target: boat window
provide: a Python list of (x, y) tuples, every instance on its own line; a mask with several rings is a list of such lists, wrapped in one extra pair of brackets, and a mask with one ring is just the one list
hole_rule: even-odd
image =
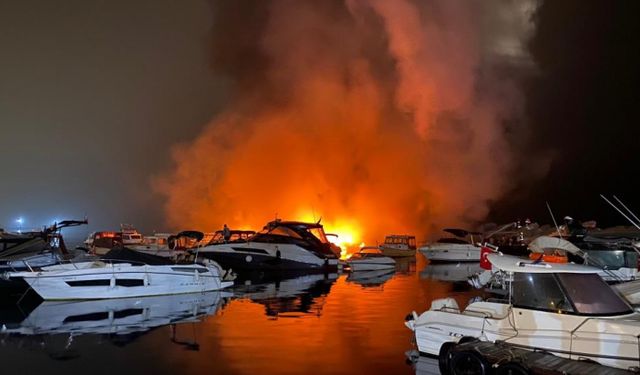
[(115, 281), (115, 285), (117, 286), (132, 287), (140, 286), (144, 286), (144, 280), (140, 279), (116, 279)]
[(522, 273), (518, 272), (513, 274), (512, 289), (512, 302), (515, 307), (547, 311), (573, 313), (574, 310), (569, 300), (562, 290), (553, 274), (549, 273)]
[(632, 312), (631, 307), (596, 274), (576, 274), (565, 273), (558, 274), (558, 278), (579, 314), (590, 315), (614, 315), (627, 314)]
[(173, 267), (171, 268), (173, 271), (182, 272), (187, 272), (192, 273), (196, 271), (199, 273), (207, 273), (209, 270), (205, 268), (193, 267)]
[(277, 235), (291, 237), (295, 238), (302, 239), (302, 237), (294, 231), (291, 229), (283, 226), (279, 226), (271, 230), (269, 233), (273, 235)]
[(329, 242), (327, 239), (323, 229), (320, 227), (316, 228), (310, 228), (309, 231), (313, 236), (317, 238), (323, 243), (327, 243)]
[(110, 279), (103, 279), (101, 280), (90, 280), (70, 281), (66, 281), (67, 284), (72, 287), (76, 287), (103, 286), (109, 286), (110, 284)]
[[(599, 268), (613, 269), (617, 269), (627, 266), (625, 256), (625, 252), (621, 250), (585, 250), (587, 256), (588, 264), (595, 266)], [(631, 264), (633, 264), (635, 268), (635, 262)], [(636, 258), (637, 260), (637, 253)]]
[(161, 238), (157, 239), (157, 244), (160, 245), (166, 245), (167, 243), (167, 239), (165, 238)]

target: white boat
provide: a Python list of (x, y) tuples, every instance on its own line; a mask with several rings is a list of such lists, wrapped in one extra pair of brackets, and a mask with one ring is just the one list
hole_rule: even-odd
[(379, 250), (386, 256), (391, 257), (414, 257), (416, 250), (416, 243), (415, 236), (407, 235), (387, 235), (385, 239), (384, 243), (378, 246)]
[(588, 359), (604, 365), (625, 369), (637, 368), (640, 358), (640, 314), (634, 312), (630, 305), (598, 276), (599, 269), (577, 264), (538, 262), (505, 255), (491, 254), (486, 257), (497, 271), (496, 278), (502, 286), (503, 298), (470, 303), (464, 310), (460, 310), (456, 302), (451, 298), (433, 301), (430, 309), (419, 315), (414, 311), (405, 323), (414, 333), (419, 352), (439, 356), (449, 362), (448, 353), (455, 343), (467, 341), (473, 339), (492, 342), (501, 341), (524, 349), (537, 350), (572, 359)]
[(222, 289), (232, 285), (233, 281), (225, 281), (222, 269), (216, 262), (209, 261), (207, 265), (195, 263), (181, 264), (154, 265), (135, 263), (122, 263), (110, 260), (101, 260), (73, 263), (66, 263), (45, 267), (38, 271), (11, 272), (7, 275), (11, 280), (22, 279), (44, 300), (103, 299), (177, 294), (203, 292)]
[(358, 252), (352, 255), (346, 262), (351, 271), (366, 271), (388, 269), (395, 269), (396, 261), (390, 257), (386, 256), (376, 247), (364, 247)]
[[(463, 262), (465, 261), (476, 262), (480, 261), (480, 247), (474, 244), (474, 236), (480, 233), (470, 232), (460, 229), (444, 229), (445, 232), (452, 234), (457, 237), (449, 237), (441, 238), (435, 242), (426, 245), (419, 248), (419, 251), (429, 260), (435, 262)], [(469, 238), (469, 240), (463, 239), (464, 238)]]

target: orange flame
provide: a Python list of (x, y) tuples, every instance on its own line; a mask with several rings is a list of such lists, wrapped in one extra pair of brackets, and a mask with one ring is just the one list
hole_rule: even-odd
[[(254, 45), (220, 43), (227, 48), (250, 48), (224, 56), (234, 67), (246, 67), (245, 56), (261, 55), (266, 60), (249, 91), (211, 122), (194, 141), (173, 149), (174, 169), (155, 180), (155, 187), (167, 197), (166, 210), (169, 224), (177, 229), (189, 227), (213, 230), (225, 224), (259, 229), (271, 218), (314, 220), (322, 214), (327, 233), (335, 233), (344, 254), (362, 242), (375, 243), (391, 233), (424, 235), (449, 225), (465, 225), (484, 218), (489, 203), (502, 193), (508, 165), (502, 124), (497, 120), (504, 117), (504, 92), (497, 101), (483, 96), (475, 75), (480, 63), (478, 24), (472, 7), (461, 3), (441, 2), (442, 12), (433, 12), (420, 2), (400, 1), (369, 2), (350, 0), (341, 6), (332, 2), (269, 2), (269, 20), (254, 34), (260, 36)], [(457, 28), (459, 34), (439, 27), (444, 24)], [(428, 19), (433, 13), (445, 20)], [(238, 81), (247, 82), (246, 77), (237, 75)]]

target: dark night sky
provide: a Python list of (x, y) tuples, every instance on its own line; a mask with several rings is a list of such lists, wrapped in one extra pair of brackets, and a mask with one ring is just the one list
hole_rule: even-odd
[[(122, 222), (133, 222), (145, 231), (162, 228), (162, 201), (149, 190), (149, 177), (167, 168), (172, 144), (191, 139), (224, 105), (230, 88), (224, 74), (212, 71), (211, 32), (217, 9), (205, 1), (97, 1), (75, 0), (63, 1), (0, 1), (0, 157), (3, 172), (0, 187), (0, 226), (11, 227), (18, 216), (26, 217), (25, 226), (38, 226), (57, 218), (78, 218), (88, 214), (92, 229), (111, 228)], [(527, 134), (513, 134), (514, 144), (518, 144), (519, 166), (512, 191), (501, 201), (496, 203), (490, 219), (498, 222), (528, 216), (548, 223), (544, 201), (550, 201), (557, 215), (571, 215), (580, 219), (602, 219), (607, 225), (624, 222), (598, 197), (598, 193), (617, 194), (640, 211), (635, 175), (638, 171), (640, 36), (638, 18), (640, 3), (633, 1), (572, 1), (544, 1), (536, 16), (537, 29), (529, 46), (539, 71), (524, 83)], [(533, 178), (529, 171), (546, 158), (549, 170), (540, 178)]]
[[(636, 175), (639, 171), (638, 143), (640, 139), (639, 115), (640, 105), (640, 27), (636, 17), (640, 12), (640, 3), (632, 1), (564, 1), (546, 1), (539, 9), (536, 20), (537, 31), (530, 43), (530, 50), (540, 70), (526, 85), (527, 126), (531, 131), (527, 147), (522, 149), (519, 182), (505, 200), (496, 205), (493, 217), (504, 220), (511, 216), (533, 216), (540, 221), (550, 222), (544, 201), (549, 201), (556, 215), (569, 215), (582, 220), (595, 219), (606, 225), (627, 222), (599, 197), (600, 193), (607, 195), (615, 194), (633, 208), (640, 211), (640, 200)], [(544, 155), (552, 155), (548, 172), (540, 181), (531, 179), (528, 173), (536, 159)]]
[(24, 216), (26, 227), (35, 227), (59, 218), (80, 218), (88, 214), (92, 229), (115, 227), (121, 222), (133, 222), (145, 230), (161, 229), (163, 223), (161, 202), (149, 190), (149, 177), (165, 169), (170, 160), (170, 148), (175, 142), (192, 139), (223, 103), (226, 83), (222, 77), (215, 77), (210, 68), (209, 49), (212, 17), (210, 5), (204, 1), (95, 1), (75, 0), (59, 1), (0, 1), (0, 159), (2, 163), (2, 182), (0, 186), (0, 227), (12, 227), (17, 216)]

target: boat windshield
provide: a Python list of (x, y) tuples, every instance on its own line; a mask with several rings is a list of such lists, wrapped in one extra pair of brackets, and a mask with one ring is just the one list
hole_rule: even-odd
[(636, 267), (638, 260), (638, 255), (635, 251), (613, 250), (587, 250), (583, 250), (587, 255), (587, 263), (601, 268), (606, 266), (606, 269), (618, 269), (624, 267)]
[(309, 228), (308, 230), (313, 236), (317, 238), (323, 243), (327, 243), (329, 242), (326, 236), (322, 227), (317, 227), (313, 228)]
[(512, 283), (512, 303), (516, 307), (538, 310), (581, 315), (595, 315), (600, 316), (630, 314), (633, 309), (596, 274), (560, 273), (556, 274), (548, 273), (514, 273)]
[(269, 233), (269, 234), (282, 236), (291, 237), (299, 239), (303, 238), (297, 233), (293, 230), (287, 227), (283, 226), (278, 226), (267, 232)]

